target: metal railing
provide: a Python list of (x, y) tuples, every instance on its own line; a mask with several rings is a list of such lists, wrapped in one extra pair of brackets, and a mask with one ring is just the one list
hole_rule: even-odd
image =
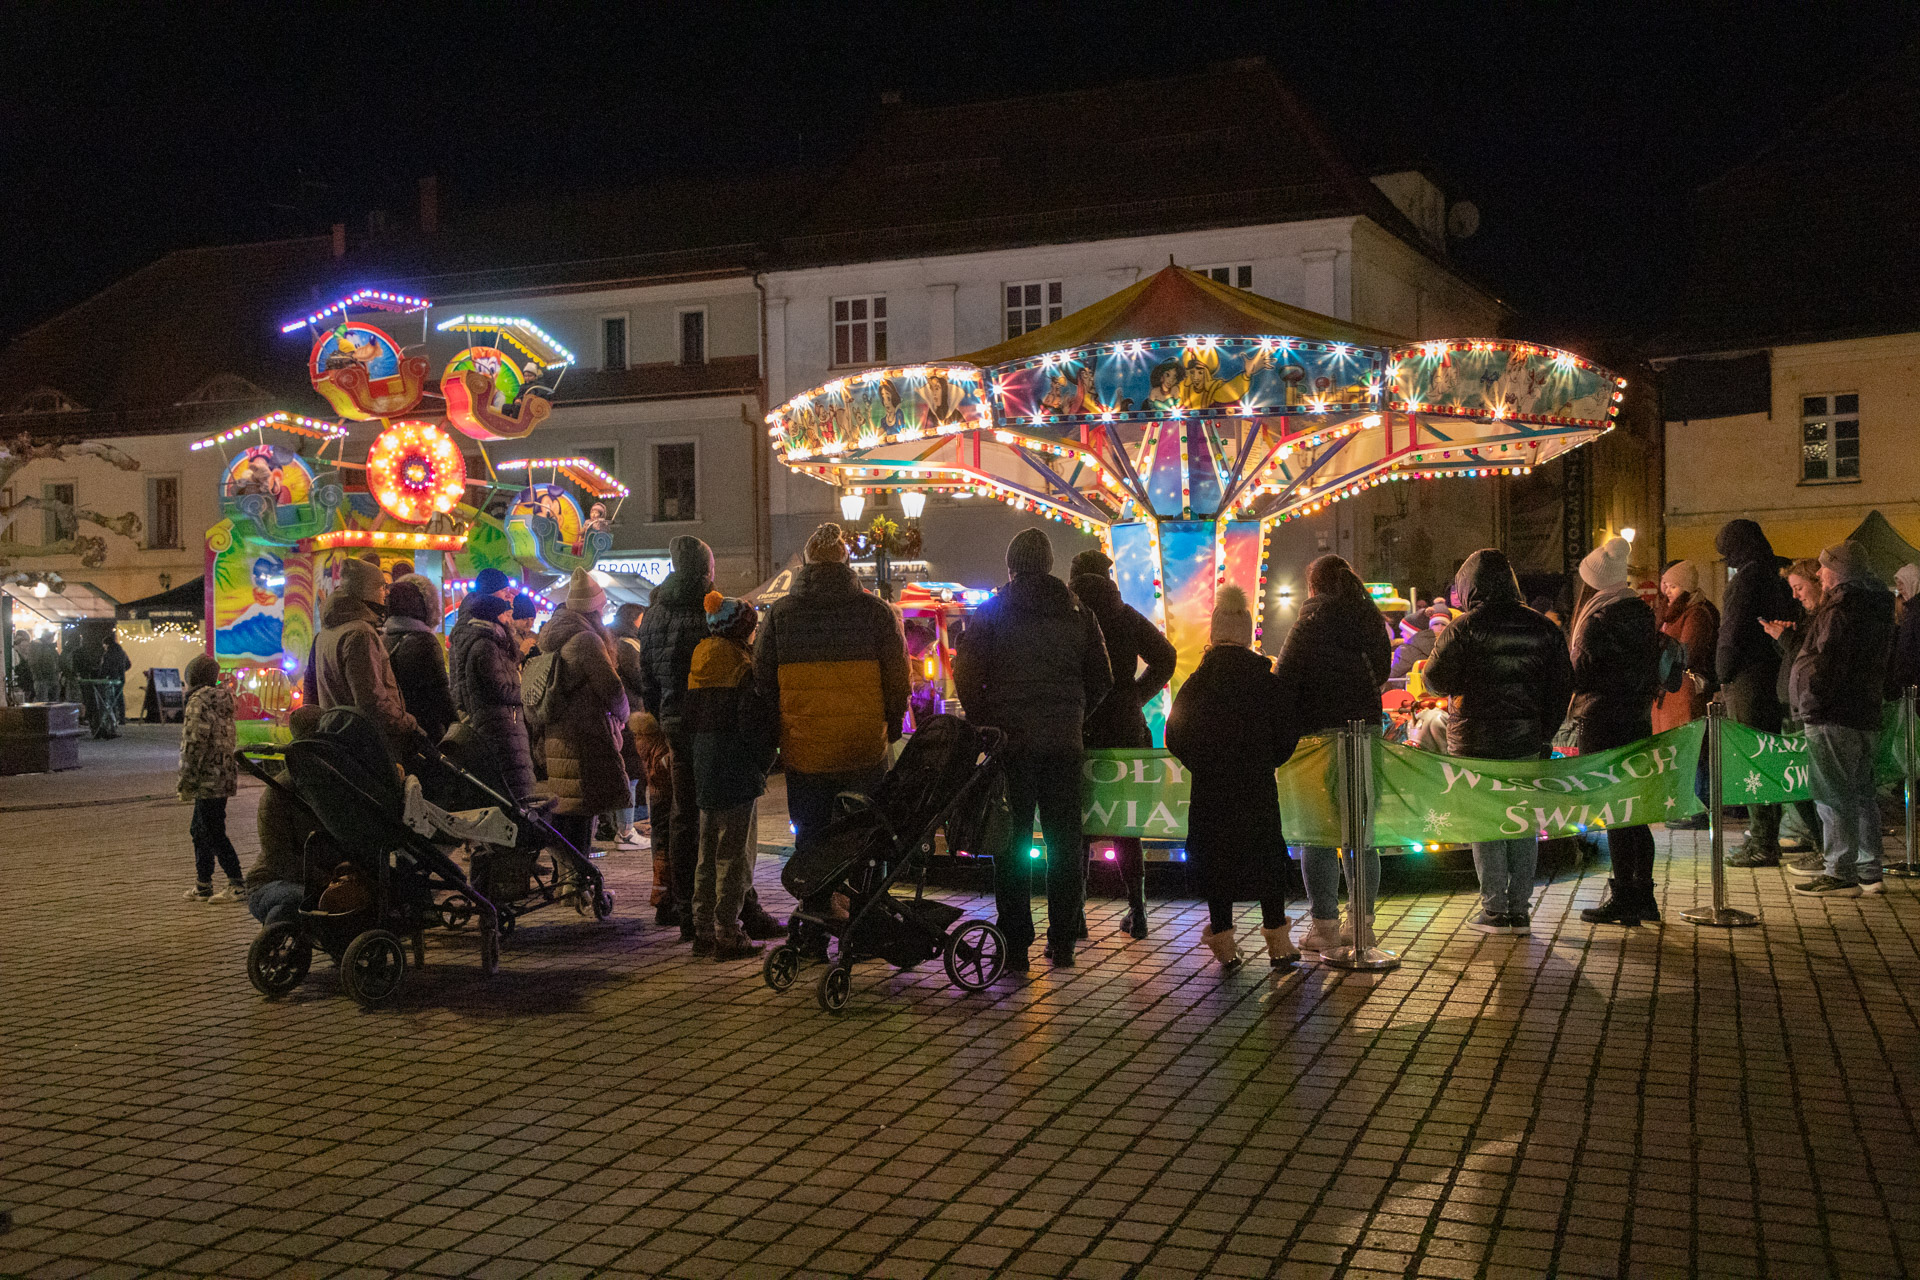
[(1745, 927), (1759, 924), (1758, 916), (1727, 906), (1724, 861), (1724, 829), (1722, 734), (1725, 717), (1725, 704), (1717, 695), (1708, 705), (1705, 741), (1708, 769), (1708, 807), (1710, 839), (1711, 906), (1684, 911), (1680, 918), (1689, 923), (1722, 927)]
[(1372, 930), (1373, 896), (1366, 872), (1365, 855), (1372, 845), (1373, 779), (1371, 741), (1375, 729), (1371, 721), (1353, 720), (1337, 733), (1342, 840), (1339, 856), (1346, 875), (1354, 936), (1352, 942), (1322, 954), (1325, 963), (1336, 968), (1364, 971), (1389, 971), (1401, 964), (1398, 954), (1378, 947)]
[(1920, 851), (1916, 838), (1916, 787), (1918, 783), (1916, 765), (1916, 711), (1920, 706), (1920, 689), (1908, 685), (1902, 692), (1902, 718), (1903, 748), (1901, 760), (1904, 789), (1904, 863), (1886, 865), (1882, 871), (1886, 875), (1902, 878), (1920, 877)]

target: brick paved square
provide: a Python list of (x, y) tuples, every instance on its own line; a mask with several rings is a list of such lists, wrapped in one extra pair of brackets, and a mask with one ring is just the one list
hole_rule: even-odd
[[(1470, 875), (1390, 876), (1378, 927), (1405, 965), (1374, 977), (1310, 965), (1278, 985), (1254, 965), (1224, 981), (1203, 958), (1197, 903), (1159, 899), (1146, 942), (1121, 934), (1122, 903), (1096, 896), (1079, 966), (960, 994), (938, 971), (861, 966), (846, 1015), (822, 1014), (808, 982), (776, 996), (751, 964), (697, 963), (643, 910), (651, 869), (645, 855), (609, 855), (603, 866), (621, 900), (610, 923), (537, 913), (509, 940), (498, 976), (482, 978), (472, 934), (429, 933), (426, 964), (394, 1008), (365, 1014), (344, 997), (325, 958), (291, 998), (263, 1001), (245, 982), (245, 908), (177, 902), (190, 867), (184, 806), (149, 798), (36, 809), (32, 780), (1, 781), (5, 1001), (0, 1004), (0, 1200), (15, 1216), (0, 1244), (0, 1275), (672, 1276), (1893, 1275), (1919, 1271), (1920, 905), (1906, 880), (1878, 898), (1828, 902), (1793, 896), (1781, 871), (1729, 871), (1733, 903), (1763, 916), (1760, 929), (1714, 932), (1677, 922), (1680, 911), (1708, 898), (1705, 835), (1660, 833), (1664, 927), (1598, 930), (1577, 921), (1606, 872), (1592, 863), (1541, 886), (1532, 938), (1485, 938), (1463, 928), (1475, 908)], [(255, 790), (235, 801), (231, 829), (249, 859)], [(760, 858), (756, 880), (771, 905), (785, 906), (775, 857)], [(940, 891), (973, 912), (991, 914), (989, 897)], [(63, 779), (61, 804), (88, 797)]]

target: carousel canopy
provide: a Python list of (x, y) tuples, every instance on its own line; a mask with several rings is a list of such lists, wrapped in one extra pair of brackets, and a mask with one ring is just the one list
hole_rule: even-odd
[(1088, 530), (1131, 520), (1290, 519), (1391, 480), (1521, 473), (1612, 428), (1625, 382), (1576, 355), (1533, 344), (1491, 339), (1412, 341), (1282, 304), (1171, 266), (1146, 280), (1041, 329), (959, 360), (863, 370), (792, 398), (767, 417), (776, 452), (790, 467), (850, 491), (910, 489), (981, 494)]

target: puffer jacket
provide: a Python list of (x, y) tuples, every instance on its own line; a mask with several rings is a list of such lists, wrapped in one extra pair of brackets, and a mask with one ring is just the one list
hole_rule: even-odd
[(377, 627), (379, 615), (363, 601), (341, 592), (331, 596), (323, 613), (323, 628), (315, 639), (310, 673), (314, 704), (324, 709), (350, 705), (369, 715), (382, 730), (396, 760), (404, 761), (411, 756), (419, 726), (405, 705)]
[(1446, 744), (1450, 754), (1483, 759), (1525, 759), (1545, 756), (1566, 715), (1573, 688), (1573, 673), (1565, 638), (1548, 618), (1523, 604), (1517, 581), (1504, 553), (1487, 548), (1471, 555), (1460, 569), (1455, 585), (1466, 612), (1456, 617), (1439, 636), (1424, 672), (1427, 687), (1450, 697)]
[(456, 705), (479, 739), (490, 751), (511, 795), (518, 800), (531, 797), (535, 790), (535, 774), (523, 709), (518, 642), (506, 625), (467, 614), (451, 633), (451, 685)]
[(1682, 594), (1667, 606), (1667, 616), (1660, 626), (1660, 631), (1683, 645), (1687, 653), (1687, 670), (1707, 683), (1703, 690), (1689, 677), (1677, 692), (1657, 690), (1652, 718), (1654, 732), (1660, 732), (1686, 724), (1705, 715), (1710, 690), (1714, 687), (1719, 615), (1713, 603), (1698, 594)]
[(711, 634), (695, 651), (685, 700), (683, 722), (691, 741), (697, 806), (704, 810), (727, 810), (747, 803), (764, 793), (766, 776), (775, 755), (777, 732), (772, 706), (758, 692), (749, 651), (741, 643)]
[(1790, 703), (1793, 715), (1804, 724), (1842, 726), (1873, 733), (1881, 728), (1882, 698), (1894, 632), (1892, 592), (1869, 578), (1836, 583), (1803, 627), (1805, 633), (1795, 657), (1790, 679)]
[(437, 743), (456, 719), (450, 688), (445, 650), (438, 634), (427, 624), (413, 617), (391, 615), (386, 619), (382, 639), (405, 707), (429, 738)]
[(712, 588), (711, 576), (695, 576), (674, 570), (651, 595), (651, 602), (639, 628), (639, 684), (644, 708), (656, 716), (671, 738), (677, 730), (693, 652), (708, 635), (704, 598)]
[(552, 695), (555, 710), (545, 722), (543, 741), (547, 790), (556, 800), (555, 812), (562, 815), (597, 814), (630, 804), (628, 780), (622, 758), (622, 740), (629, 711), (625, 692), (609, 652), (605, 633), (594, 626), (592, 618), (569, 608), (558, 609), (539, 636), (538, 652), (559, 655), (560, 669)]
[(889, 606), (863, 589), (845, 563), (808, 563), (795, 576), (792, 592), (772, 605), (759, 627), (753, 651), (754, 674), (760, 698), (779, 711), (781, 750), (785, 767), (803, 773), (837, 773), (870, 767), (885, 762), (888, 743), (900, 737), (910, 691), (908, 663), (900, 628)]
[[(1086, 720), (1083, 733), (1085, 745), (1091, 748), (1151, 748), (1151, 733), (1143, 712), (1144, 705), (1168, 685), (1177, 667), (1177, 650), (1149, 620), (1123, 601), (1117, 584), (1103, 575), (1081, 574), (1069, 585), (1079, 601), (1096, 615), (1107, 651), (1114, 686)], [(1138, 670), (1142, 661), (1146, 664), (1144, 672)]]
[(1078, 602), (1065, 583), (1047, 573), (1022, 573), (1016, 575), (979, 609), (962, 635), (955, 661), (955, 683), (969, 721), (1004, 730), (1014, 753), (1079, 754), (1083, 749), (1083, 725), (1088, 714), (1112, 688), (1112, 672), (1097, 618)]
[(1382, 714), (1380, 691), (1391, 668), (1391, 644), (1384, 621), (1377, 607), (1366, 594), (1331, 594), (1312, 597), (1305, 602), (1282, 647), (1275, 670), (1295, 692), (1301, 733), (1314, 733), (1342, 727), (1350, 720), (1363, 720), (1377, 726)]
[(177, 795), (184, 801), (230, 797), (237, 793), (237, 763), (233, 754), (236, 746), (235, 699), (232, 690), (213, 684), (197, 688), (188, 695), (183, 713)]
[(1659, 665), (1663, 646), (1651, 607), (1626, 585), (1593, 595), (1576, 613), (1571, 640), (1574, 686), (1572, 713), (1578, 723), (1578, 745), (1582, 754), (1624, 745), (1652, 735), (1651, 710), (1659, 685)]
[(615, 664), (627, 692), (630, 707), (638, 709), (643, 706), (639, 630), (634, 624), (616, 622), (608, 628), (615, 641)]
[(1388, 673), (1389, 679), (1409, 677), (1416, 663), (1430, 658), (1437, 640), (1437, 633), (1424, 626), (1420, 631), (1402, 640), (1394, 650)]
[(1789, 584), (1779, 573), (1777, 557), (1759, 525), (1750, 519), (1730, 520), (1716, 535), (1716, 546), (1733, 575), (1724, 594), (1716, 647), (1716, 677), (1722, 687), (1743, 676), (1752, 680), (1759, 689), (1770, 689), (1775, 683), (1779, 659), (1778, 648), (1760, 625), (1761, 621), (1791, 619), (1798, 615)]

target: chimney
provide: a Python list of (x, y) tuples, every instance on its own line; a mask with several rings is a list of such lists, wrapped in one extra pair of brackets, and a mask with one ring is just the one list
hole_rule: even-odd
[(437, 233), (438, 219), (438, 203), (437, 176), (431, 175), (418, 179), (419, 203), (419, 225), (423, 234), (431, 235)]
[(335, 259), (344, 258), (347, 249), (346, 226), (345, 222), (337, 222), (332, 225), (332, 252)]

